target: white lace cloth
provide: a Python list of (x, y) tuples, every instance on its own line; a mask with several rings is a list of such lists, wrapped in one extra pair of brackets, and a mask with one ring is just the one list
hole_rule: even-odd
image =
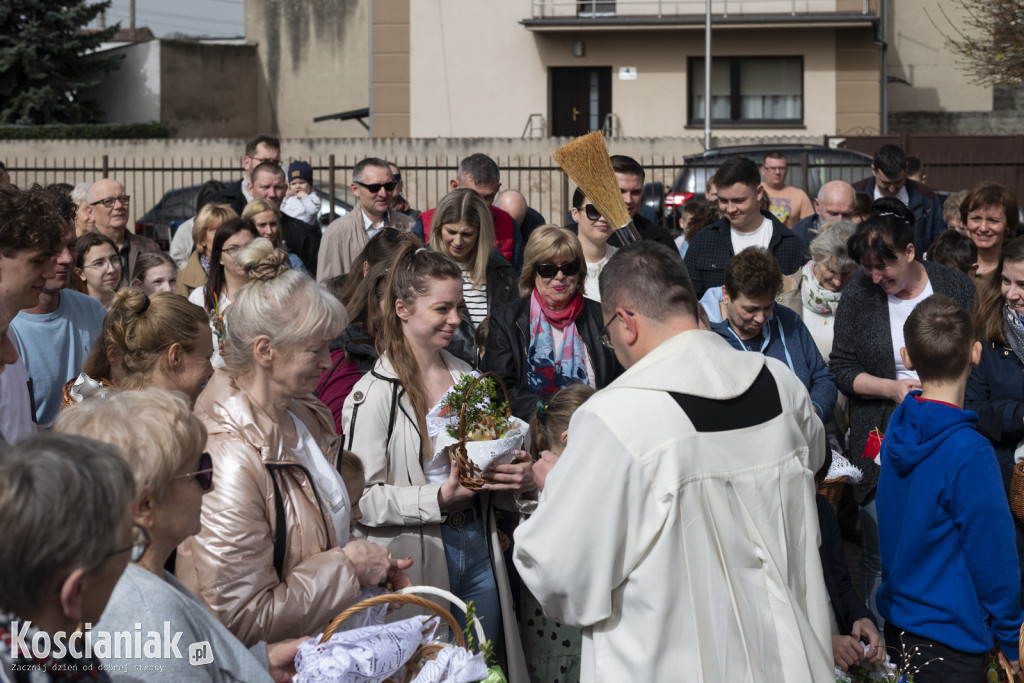
[(386, 625), (374, 625), (352, 630), (335, 632), (324, 645), (319, 644), (320, 636), (308, 640), (300, 644), (295, 660), (296, 674), (292, 682), (303, 683), (330, 683), (356, 680), (367, 683), (379, 683), (398, 672), (412, 656), (419, 646), (432, 642), (439, 619), (435, 617), (427, 621), (430, 625), (424, 634), (424, 617), (413, 617)]

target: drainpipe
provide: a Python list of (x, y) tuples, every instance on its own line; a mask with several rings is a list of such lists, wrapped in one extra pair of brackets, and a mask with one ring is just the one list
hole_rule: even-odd
[(712, 93), (711, 80), (712, 76), (711, 31), (711, 0), (706, 0), (706, 7), (705, 36), (705, 81), (704, 144), (705, 150), (710, 149), (712, 144), (712, 126), (711, 113), (712, 109), (711, 102)]
[(880, 38), (877, 42), (881, 45), (881, 71), (880, 94), (880, 130), (882, 135), (888, 135), (888, 95), (887, 91), (888, 81), (888, 64), (887, 60), (888, 44), (888, 0), (881, 0), (881, 11)]

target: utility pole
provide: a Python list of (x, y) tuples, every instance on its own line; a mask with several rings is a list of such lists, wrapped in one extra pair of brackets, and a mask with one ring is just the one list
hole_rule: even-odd
[(136, 39), (136, 4), (135, 0), (130, 0), (130, 40), (134, 42)]
[(712, 123), (711, 119), (712, 105), (711, 101), (712, 93), (712, 86), (711, 82), (712, 76), (712, 67), (711, 27), (712, 23), (711, 16), (711, 0), (706, 0), (705, 45), (705, 69), (704, 118), (704, 146), (706, 150), (711, 148), (712, 140)]

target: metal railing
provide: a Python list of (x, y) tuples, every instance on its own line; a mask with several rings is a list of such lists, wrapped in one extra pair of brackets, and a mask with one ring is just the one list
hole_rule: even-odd
[[(575, 17), (582, 19), (598, 19), (618, 16), (639, 17), (651, 16), (660, 18), (669, 17), (704, 15), (706, 11), (706, 0), (531, 0), (531, 18), (537, 19)], [(711, 10), (714, 15), (723, 16), (775, 14), (788, 14), (795, 16), (806, 14), (824, 14), (841, 12), (840, 6), (848, 7), (854, 4), (837, 0), (731, 0), (713, 0)], [(875, 11), (872, 4), (877, 4), (877, 0), (860, 0), (860, 11), (863, 15)]]

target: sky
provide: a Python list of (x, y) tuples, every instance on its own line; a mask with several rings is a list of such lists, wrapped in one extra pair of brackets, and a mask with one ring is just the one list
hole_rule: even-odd
[[(136, 0), (136, 28), (148, 26), (157, 37), (168, 37), (178, 33), (194, 36), (225, 37), (240, 37), (244, 35), (244, 0), (175, 0), (171, 3), (164, 0)], [(107, 26), (120, 22), (123, 28), (129, 28), (130, 0), (112, 0), (111, 6), (106, 13)], [(95, 27), (100, 26), (97, 19)]]

